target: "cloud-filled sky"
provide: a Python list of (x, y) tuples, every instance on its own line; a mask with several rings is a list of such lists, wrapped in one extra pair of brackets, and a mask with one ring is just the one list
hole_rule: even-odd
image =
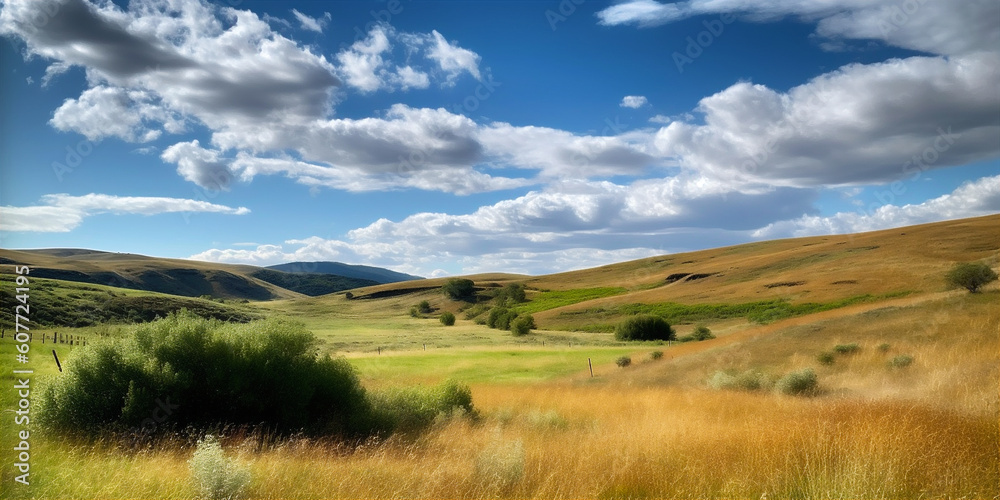
[(0, 136), (0, 246), (7, 248), (73, 247), (264, 266), (289, 261), (331, 260), (380, 266), (428, 277), (495, 271), (537, 274), (576, 269), (653, 255), (776, 238), (864, 231), (1000, 212), (1000, 1), (688, 0), (477, 2), (382, 0), (342, 2), (225, 0), (6, 0), (0, 8), (3, 132)]

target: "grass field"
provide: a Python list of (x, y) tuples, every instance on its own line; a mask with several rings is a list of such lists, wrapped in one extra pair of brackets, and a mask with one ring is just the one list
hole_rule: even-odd
[[(348, 359), (368, 390), (431, 385), (450, 379), (470, 384), (477, 415), (441, 415), (429, 429), (354, 446), (321, 438), (276, 438), (232, 430), (224, 432), (223, 449), (251, 472), (244, 498), (1000, 498), (1000, 288), (995, 282), (976, 295), (943, 286), (940, 271), (968, 245), (991, 246), (1000, 236), (999, 217), (942, 224), (935, 238), (909, 251), (936, 256), (904, 271), (900, 259), (872, 256), (884, 248), (901, 250), (906, 244), (884, 235), (878, 249), (869, 235), (769, 242), (538, 278), (489, 275), (488, 282), (534, 281), (523, 311), (533, 311), (542, 327), (523, 338), (475, 324), (460, 313), (470, 305), (447, 300), (439, 291), (418, 287), (382, 298), (348, 300), (342, 295), (253, 303), (252, 312), (298, 319), (321, 340), (320, 350)], [(12, 468), (2, 468), (3, 498), (195, 498), (198, 494), (187, 462), (194, 452), (196, 435), (172, 435), (156, 441), (84, 440), (32, 430), (32, 486), (12, 486)], [(606, 332), (571, 331), (572, 319), (592, 314), (624, 315), (636, 312), (656, 313), (689, 323), (676, 327), (681, 336), (703, 321), (717, 337), (697, 343), (622, 343)], [(815, 373), (819, 386), (808, 396), (788, 396), (767, 388), (752, 390), (715, 389), (709, 382), (719, 373), (754, 373), (769, 381), (807, 368)], [(677, 267), (744, 258), (748, 273), (663, 282)], [(33, 388), (57, 374), (48, 344), (32, 343)], [(4, 385), (12, 384), (14, 345), (9, 337), (0, 342)], [(749, 305), (788, 312), (754, 322)], [(962, 239), (949, 236), (955, 226), (989, 228)], [(119, 328), (64, 329), (81, 335), (116, 334)], [(433, 310), (422, 317), (410, 317), (409, 309), (425, 299)], [(436, 318), (445, 310), (459, 316), (456, 326), (444, 327)], [(8, 450), (15, 445), (7, 419), (1, 445)], [(11, 390), (0, 392), (4, 409), (16, 406)], [(973, 256), (996, 267), (996, 250)], [(897, 231), (906, 237), (931, 231), (924, 226)], [(55, 345), (62, 360), (79, 347)], [(872, 275), (888, 281), (871, 288), (865, 284)], [(615, 359), (629, 355), (632, 365), (621, 369)], [(639, 272), (652, 265), (664, 267), (649, 277)], [(835, 254), (827, 246), (854, 249)], [(802, 247), (824, 255), (809, 257)], [(789, 259), (780, 265), (774, 252)]]

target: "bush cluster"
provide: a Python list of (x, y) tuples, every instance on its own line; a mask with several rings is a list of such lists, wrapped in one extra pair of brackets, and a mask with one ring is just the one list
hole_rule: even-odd
[(731, 371), (718, 371), (709, 379), (708, 384), (715, 389), (738, 390), (752, 392), (774, 390), (780, 393), (790, 395), (815, 395), (818, 390), (818, 379), (814, 371), (810, 367), (802, 370), (789, 373), (776, 379), (756, 370), (749, 370), (741, 372)]
[(524, 285), (517, 283), (510, 283), (502, 288), (495, 290), (493, 298), (497, 306), (508, 306), (520, 303), (525, 302), (526, 296)]
[(631, 358), (628, 356), (622, 356), (616, 359), (616, 365), (622, 368), (624, 368), (630, 366), (632, 362)]
[(698, 341), (702, 341), (716, 338), (714, 334), (712, 334), (710, 329), (703, 325), (701, 326), (697, 326), (691, 334), (678, 338), (678, 341), (683, 342)]
[(636, 315), (625, 320), (618, 325), (615, 332), (615, 338), (620, 341), (647, 340), (675, 340), (675, 333), (671, 326), (661, 317), (652, 315)]
[(490, 311), (485, 323), (488, 327), (503, 330), (509, 330), (516, 336), (520, 336), (528, 334), (531, 330), (537, 328), (534, 319), (530, 314), (519, 315), (516, 311), (502, 307), (494, 307)]
[[(345, 360), (318, 355), (318, 342), (301, 324), (283, 320), (269, 319), (247, 324), (229, 324), (185, 314), (173, 314), (162, 320), (132, 327), (126, 336), (98, 340), (77, 350), (65, 365), (65, 372), (44, 387), (40, 395), (40, 419), (45, 426), (58, 432), (95, 434), (103, 432), (161, 432), (188, 427), (205, 430), (226, 426), (251, 427), (278, 434), (301, 433), (361, 437), (395, 429), (361, 386), (353, 367)], [(463, 405), (471, 408), (471, 400), (457, 399)], [(452, 403), (456, 398), (443, 398)]]

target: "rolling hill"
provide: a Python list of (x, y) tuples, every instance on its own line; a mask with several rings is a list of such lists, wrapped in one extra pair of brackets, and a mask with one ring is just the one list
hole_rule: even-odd
[[(857, 234), (809, 237), (759, 242), (714, 249), (653, 257), (594, 268), (541, 276), (498, 274), (469, 276), (481, 290), (513, 282), (523, 283), (528, 290), (528, 302), (517, 307), (533, 314), (541, 329), (608, 331), (623, 317), (638, 312), (655, 312), (669, 317), (676, 312), (681, 322), (759, 315), (764, 321), (853, 305), (945, 291), (944, 273), (957, 262), (982, 261), (994, 267), (1000, 262), (1000, 214)], [(351, 291), (354, 297), (375, 299), (424, 294), (437, 307), (452, 308), (439, 293), (427, 293), (443, 285), (445, 278), (378, 285)], [(310, 299), (319, 303), (342, 300), (333, 296)]]
[(397, 272), (382, 268), (362, 265), (353, 265), (336, 262), (327, 262), (295, 262), (268, 266), (267, 269), (271, 269), (291, 273), (330, 274), (350, 278), (373, 281), (379, 284), (393, 283), (403, 281), (422, 280), (422, 277)]
[(259, 301), (320, 295), (353, 288), (378, 284), (378, 281), (320, 273), (292, 273), (245, 265), (229, 265), (177, 259), (156, 258), (147, 256), (80, 249), (44, 249), (40, 250), (0, 250), (0, 263), (7, 264), (18, 263), (32, 266), (32, 277), (44, 278), (138, 290), (188, 297), (208, 296), (225, 299), (243, 299)]

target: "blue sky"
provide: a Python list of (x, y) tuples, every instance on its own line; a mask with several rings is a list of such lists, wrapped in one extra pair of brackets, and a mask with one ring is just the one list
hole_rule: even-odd
[(498, 271), (542, 274), (655, 255), (775, 238), (864, 231), (1000, 212), (1000, 3), (993, 1), (716, 0), (660, 1), (339, 1), (333, 2), (8, 0), (1, 8), (0, 246), (7, 248), (74, 247), (263, 266), (295, 260), (329, 260), (381, 266), (426, 276)]

